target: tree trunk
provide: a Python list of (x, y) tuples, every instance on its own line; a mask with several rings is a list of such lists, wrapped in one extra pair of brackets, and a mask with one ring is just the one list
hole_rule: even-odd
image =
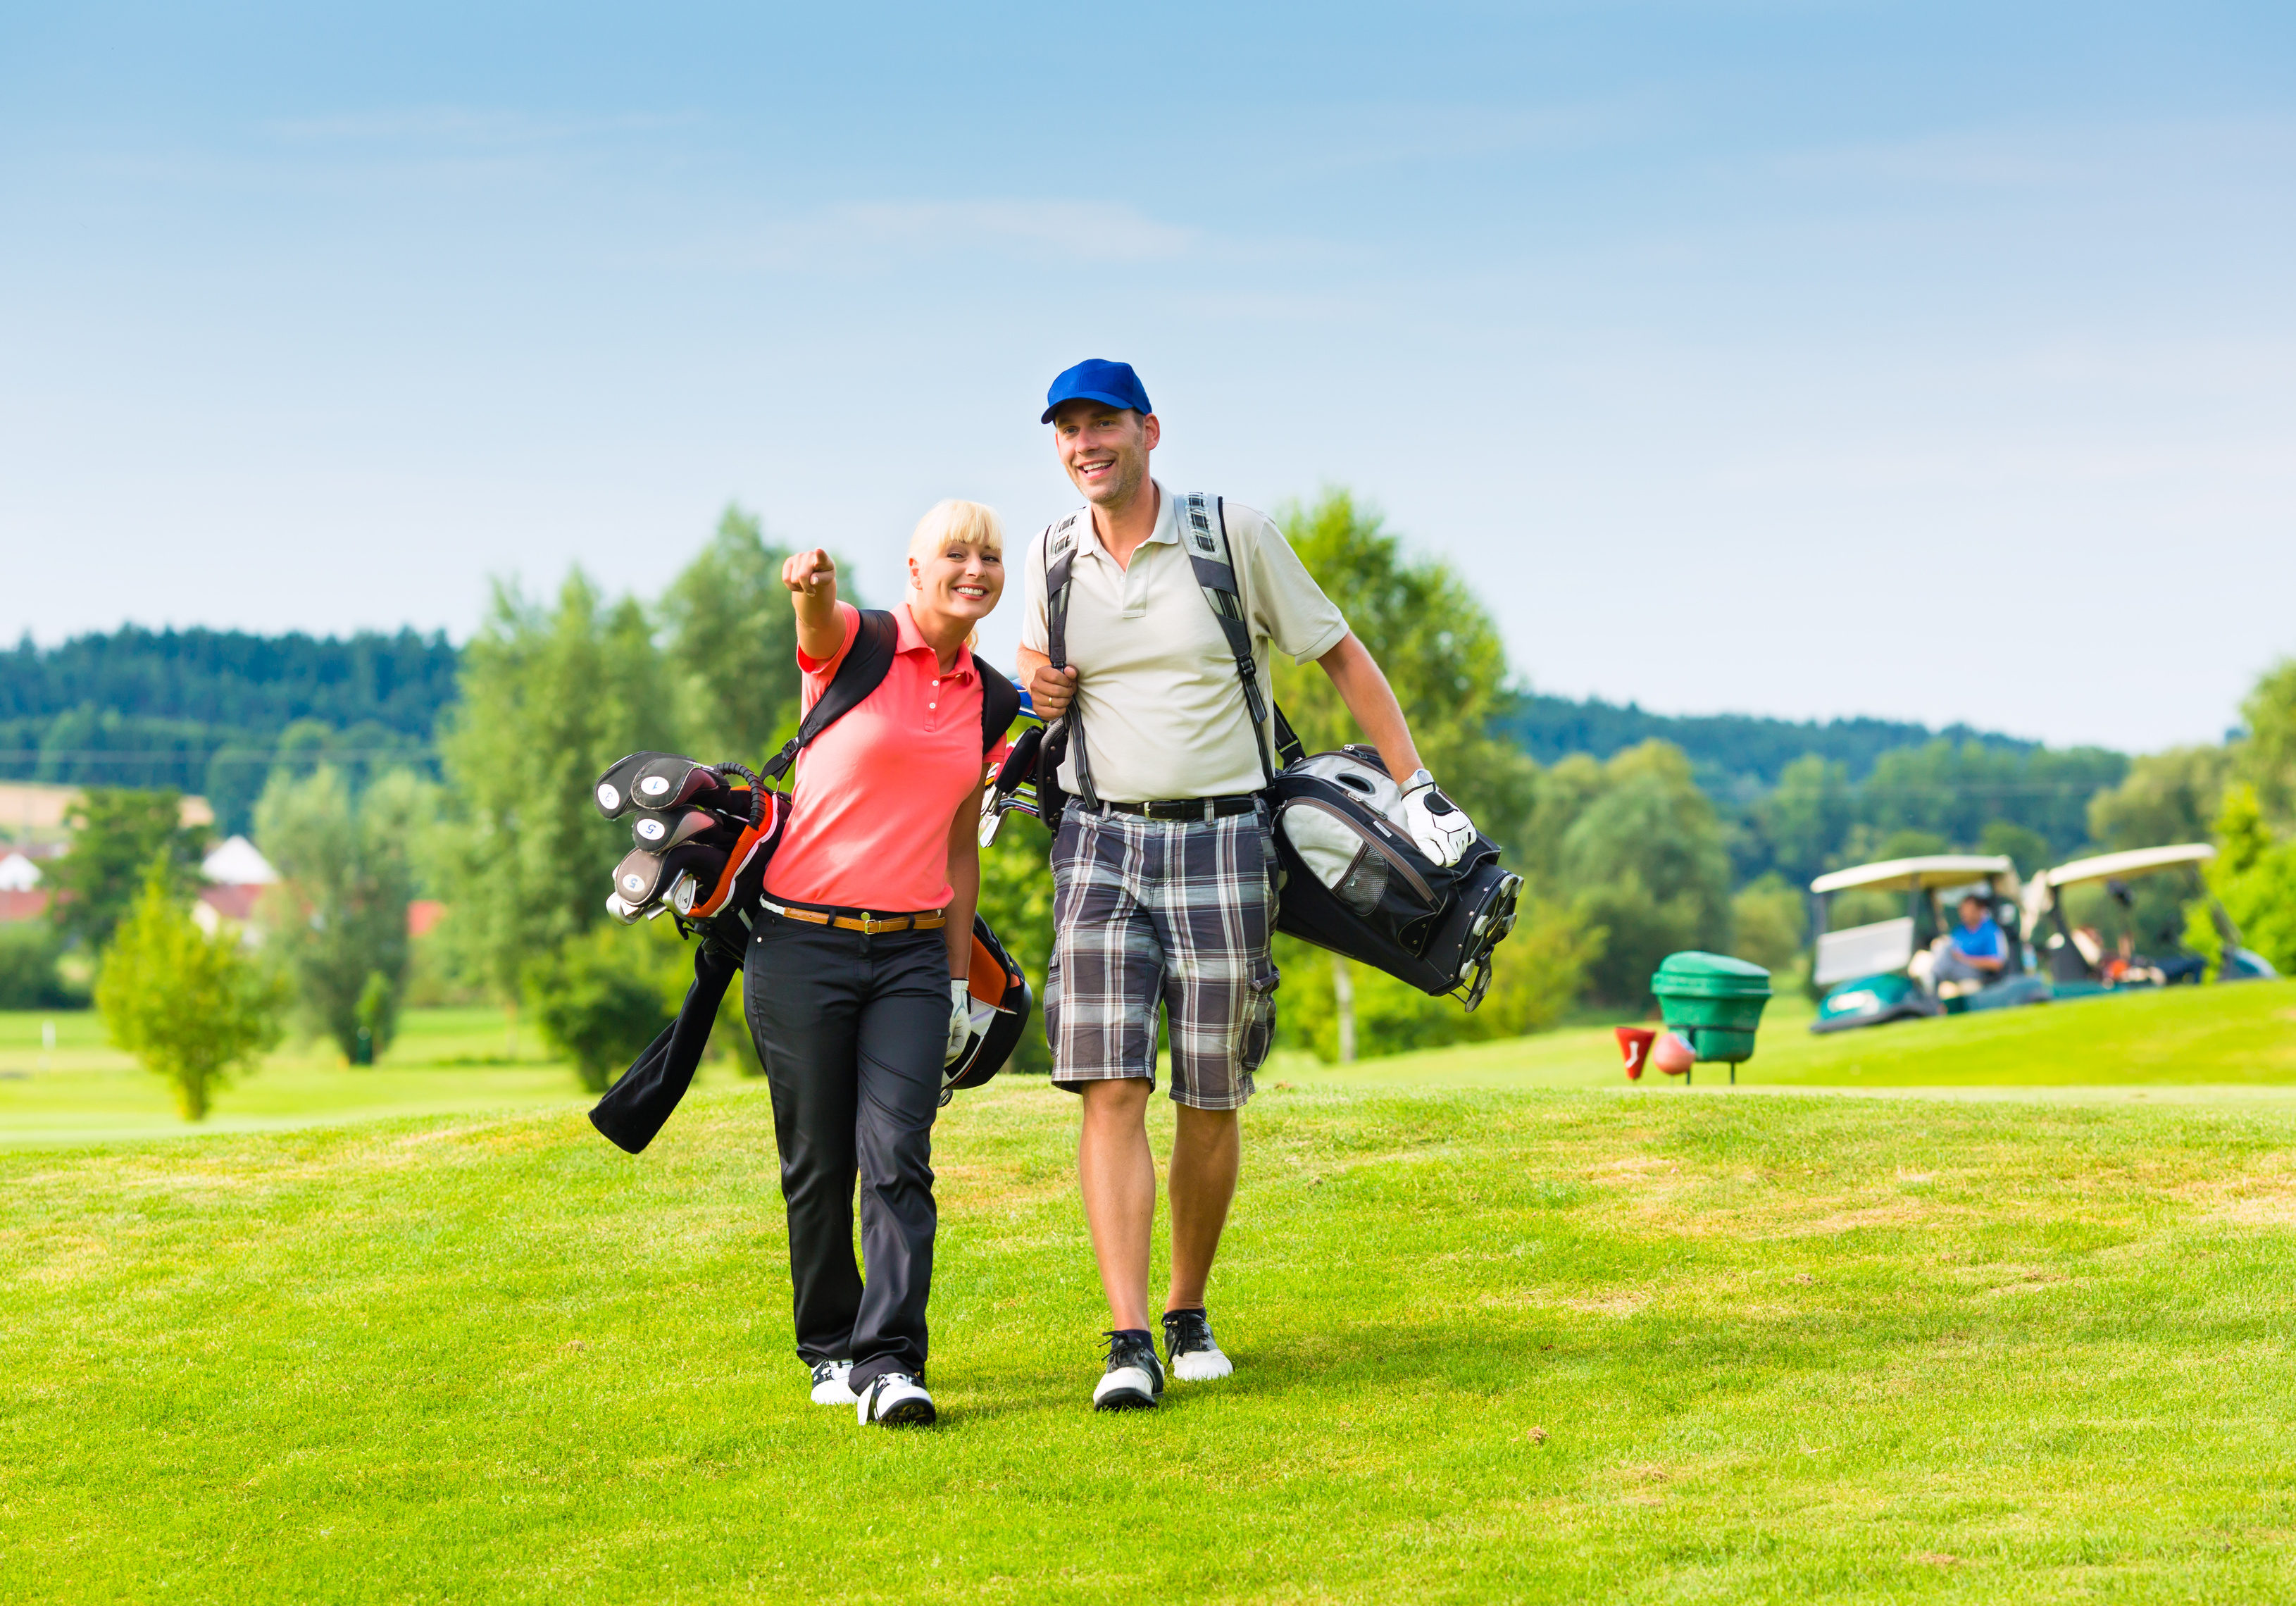
[(1338, 1059), (1341, 1063), (1351, 1063), (1357, 1059), (1357, 1042), (1352, 979), (1349, 961), (1335, 953), (1332, 958), (1337, 1026)]

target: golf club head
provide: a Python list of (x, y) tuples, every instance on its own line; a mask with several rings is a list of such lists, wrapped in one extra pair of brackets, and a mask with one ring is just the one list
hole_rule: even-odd
[(723, 822), (714, 814), (702, 808), (688, 808), (681, 811), (641, 808), (633, 823), (633, 834), (637, 847), (660, 854), (712, 830), (721, 828)]
[(714, 885), (728, 856), (724, 848), (690, 840), (662, 854), (638, 848), (624, 857), (613, 872), (614, 895), (631, 906), (641, 910), (659, 900), (682, 873), (690, 873), (706, 888)]
[(611, 820), (634, 805), (657, 810), (670, 810), (689, 802), (699, 793), (720, 783), (715, 769), (683, 756), (655, 752), (640, 752), (627, 756), (609, 767), (596, 783), (594, 796), (603, 815)]
[(625, 902), (618, 893), (610, 893), (605, 905), (608, 914), (619, 922), (625, 925), (634, 924), (639, 917), (640, 910), (636, 906)]

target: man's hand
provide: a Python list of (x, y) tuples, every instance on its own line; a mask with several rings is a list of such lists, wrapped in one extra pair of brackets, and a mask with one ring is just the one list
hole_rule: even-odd
[(952, 978), (950, 981), (951, 1012), (945, 1049), (944, 1065), (953, 1063), (965, 1050), (971, 1038), (969, 983), (966, 978)]
[(1054, 668), (1047, 664), (1037, 668), (1030, 677), (1029, 688), (1033, 709), (1047, 725), (1065, 714), (1072, 703), (1078, 681), (1078, 672), (1074, 668)]
[(791, 592), (808, 597), (819, 597), (825, 589), (833, 589), (836, 578), (835, 563), (824, 549), (816, 547), (793, 555), (785, 561), (782, 572), (782, 582)]
[(1423, 768), (1413, 774), (1403, 797), (1404, 823), (1422, 852), (1431, 860), (1444, 866), (1455, 864), (1477, 839), (1477, 832), (1466, 815), (1435, 788), (1431, 776)]

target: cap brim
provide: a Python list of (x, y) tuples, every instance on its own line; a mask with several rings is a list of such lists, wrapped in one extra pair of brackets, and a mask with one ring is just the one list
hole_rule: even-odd
[(1077, 400), (1096, 401), (1120, 410), (1139, 410), (1131, 399), (1099, 391), (1084, 390), (1062, 397), (1047, 406), (1040, 418), (1040, 422), (1049, 422), (1060, 407)]

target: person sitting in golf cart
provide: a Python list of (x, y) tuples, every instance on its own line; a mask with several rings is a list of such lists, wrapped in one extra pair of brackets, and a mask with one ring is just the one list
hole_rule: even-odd
[(2007, 954), (2005, 937), (1991, 914), (1987, 900), (1972, 893), (1961, 898), (1958, 907), (1961, 923), (1935, 955), (1931, 975), (1932, 984), (1971, 982), (1981, 986), (1997, 978), (2006, 966)]

